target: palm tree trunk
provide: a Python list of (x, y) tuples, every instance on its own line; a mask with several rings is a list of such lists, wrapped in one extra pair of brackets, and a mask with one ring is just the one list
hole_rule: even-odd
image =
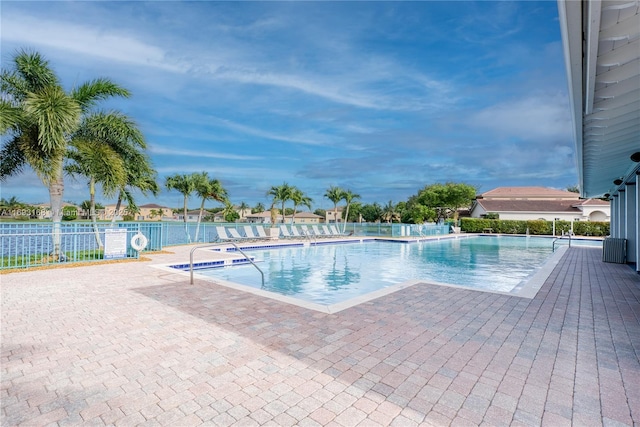
[(95, 179), (91, 177), (89, 187), (90, 185), (90, 214), (96, 240), (96, 242), (100, 250), (104, 248), (103, 244), (101, 240), (98, 228), (97, 223), (95, 204)]
[(292, 226), (294, 223), (296, 211), (297, 205), (294, 204), (293, 211), (293, 213), (291, 222)]
[(285, 201), (284, 202), (283, 200), (281, 213), (282, 217), (282, 224), (285, 224)]
[(118, 193), (118, 196), (117, 201), (111, 222), (112, 225), (115, 224), (116, 220), (116, 216), (118, 212), (119, 213), (121, 205), (122, 199), (122, 191), (121, 189)]
[(194, 241), (198, 241), (199, 230), (200, 226), (201, 220), (203, 213), (205, 201), (207, 199), (203, 198), (202, 201), (200, 208), (195, 234)]
[(61, 230), (62, 208), (62, 203), (64, 188), (64, 184), (62, 170), (62, 161), (60, 164), (59, 170), (56, 175), (49, 183), (49, 190), (53, 227), (52, 233), (53, 249), (53, 258), (56, 260), (61, 260), (62, 255), (61, 248)]
[(188, 211), (187, 202), (187, 197), (185, 194), (184, 200), (183, 211), (183, 215), (185, 231), (188, 243), (191, 243), (191, 239), (188, 228), (187, 219), (187, 209)]
[(343, 235), (346, 231), (346, 224), (348, 220), (349, 209), (350, 205), (348, 204), (347, 204), (345, 217), (345, 221), (343, 223), (343, 231), (342, 229)]

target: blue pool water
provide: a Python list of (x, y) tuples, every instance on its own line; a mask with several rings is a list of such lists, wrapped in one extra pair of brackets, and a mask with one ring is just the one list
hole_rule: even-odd
[(465, 286), (485, 290), (508, 292), (528, 279), (552, 253), (552, 240), (547, 238), (502, 236), (498, 237), (480, 236), (476, 237), (410, 243), (388, 242), (364, 242), (334, 245), (323, 245), (251, 251), (256, 263), (264, 271), (265, 283), (262, 287), (260, 273), (251, 265), (240, 265), (229, 267), (198, 270), (197, 273), (293, 297), (318, 304), (330, 305), (410, 280), (419, 280)]

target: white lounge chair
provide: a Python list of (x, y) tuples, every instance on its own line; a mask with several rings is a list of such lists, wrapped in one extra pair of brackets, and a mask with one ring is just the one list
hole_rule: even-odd
[(291, 228), (291, 235), (296, 238), (301, 238), (305, 237), (304, 230), (301, 235), (301, 233), (295, 225), (292, 225)]
[(328, 225), (323, 225), (322, 228), (322, 230), (325, 236), (330, 237), (337, 237), (337, 235), (330, 230)]
[(258, 237), (266, 239), (270, 238), (268, 237), (264, 228), (262, 225), (256, 225), (256, 230)]
[(280, 232), (281, 237), (286, 238), (291, 238), (293, 237), (290, 233), (286, 226), (286, 225), (283, 224), (279, 226)]
[(311, 227), (313, 231), (315, 237), (331, 237), (321, 231), (317, 225), (312, 225)]
[(351, 233), (344, 233), (338, 230), (337, 226), (333, 225), (330, 225), (329, 228), (331, 232), (334, 236), (349, 236), (353, 234)]
[(220, 226), (216, 226), (217, 238), (217, 239), (221, 241), (225, 241), (234, 240), (233, 238), (228, 235), (225, 227)]
[(248, 240), (249, 238), (245, 236), (241, 236), (237, 230), (233, 228), (230, 228), (226, 230), (230, 236), (232, 240)]
[(301, 232), (305, 235), (308, 236), (315, 237), (315, 233), (307, 226), (305, 225), (301, 225), (300, 228)]
[(260, 240), (266, 238), (266, 234), (264, 237), (254, 234), (253, 228), (251, 226), (245, 225), (243, 227), (245, 235), (248, 239), (256, 240)]

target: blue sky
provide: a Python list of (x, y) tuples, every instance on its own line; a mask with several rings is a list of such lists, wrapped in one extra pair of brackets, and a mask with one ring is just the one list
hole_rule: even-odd
[[(333, 184), (360, 194), (364, 203), (405, 200), (427, 184), (451, 181), (469, 183), (483, 192), (499, 186), (545, 186), (563, 189), (577, 182), (566, 81), (556, 2), (213, 2), (2, 1), (1, 8), (1, 49), (3, 68), (18, 48), (32, 48), (47, 57), (67, 88), (103, 75), (131, 90), (132, 98), (106, 104), (132, 115), (145, 135), (160, 184), (168, 175), (205, 171), (222, 181), (234, 203), (268, 204), (267, 189), (285, 182), (298, 187), (314, 200), (313, 209), (333, 206), (322, 194)], [(48, 202), (48, 191), (30, 171), (2, 183), (2, 197), (16, 196), (26, 202)], [(87, 184), (67, 178), (64, 200), (79, 202), (88, 199)], [(139, 204), (153, 202), (175, 207), (182, 205), (181, 194), (164, 189), (158, 199), (138, 197)], [(200, 203), (193, 197), (190, 208)], [(114, 201), (99, 197), (103, 203)]]

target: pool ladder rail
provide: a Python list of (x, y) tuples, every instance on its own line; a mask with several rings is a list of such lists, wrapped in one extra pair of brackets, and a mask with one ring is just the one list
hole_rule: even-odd
[(236, 243), (232, 241), (227, 241), (223, 242), (211, 244), (197, 246), (193, 248), (190, 252), (190, 265), (189, 269), (190, 273), (190, 283), (192, 286), (194, 282), (193, 273), (193, 268), (194, 264), (193, 257), (196, 250), (220, 246), (230, 244), (234, 246), (238, 252), (240, 252), (245, 258), (248, 261), (260, 272), (261, 275), (262, 285), (263, 288), (265, 281), (263, 272), (256, 264)]
[(564, 234), (559, 237), (555, 238), (552, 243), (552, 252), (555, 252), (556, 243), (557, 241), (562, 239), (566, 236), (568, 236), (569, 243), (568, 246), (571, 247), (571, 240), (572, 234), (570, 233)]

